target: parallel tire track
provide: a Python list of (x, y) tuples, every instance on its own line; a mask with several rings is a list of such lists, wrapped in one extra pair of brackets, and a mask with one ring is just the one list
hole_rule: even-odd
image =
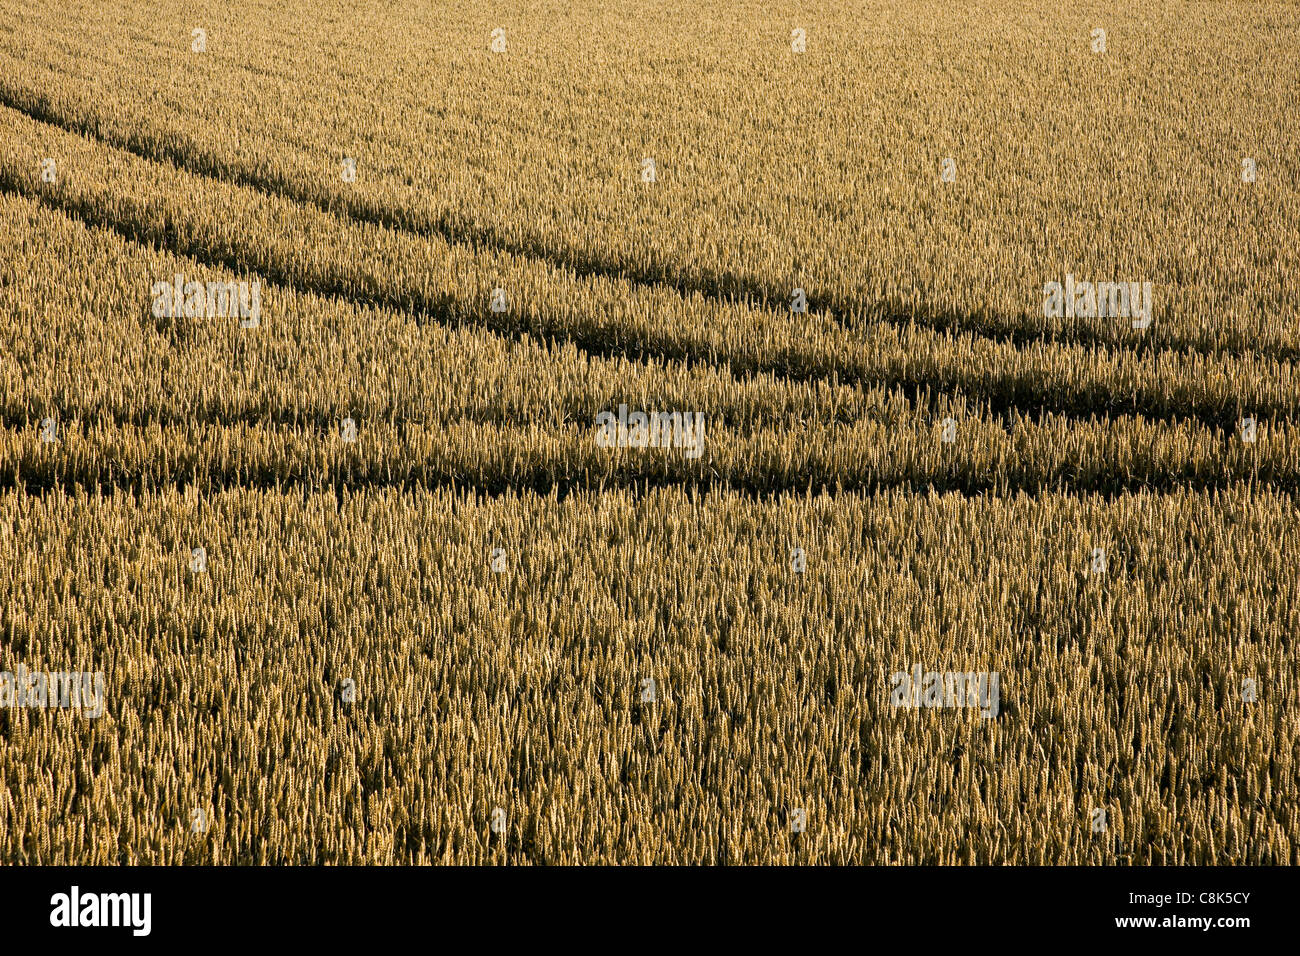
[[(776, 379), (797, 382), (816, 380), (897, 390), (911, 401), (937, 393), (964, 395), (992, 416), (1051, 413), (1080, 420), (1119, 415), (1137, 415), (1153, 421), (1196, 421), (1226, 431), (1235, 428), (1243, 408), (1180, 395), (1176, 403), (1157, 395), (1138, 392), (1119, 394), (1105, 389), (1047, 385), (1012, 376), (971, 380), (955, 369), (948, 375), (918, 375), (895, 369), (866, 371), (830, 355), (794, 345), (760, 354), (698, 349), (691, 343), (653, 331), (616, 328), (561, 326), (524, 313), (494, 313), (484, 301), (471, 310), (451, 297), (392, 293), (362, 294), (349, 287), (340, 276), (326, 274), (307, 279), (250, 249), (214, 249), (184, 233), (174, 221), (121, 223), (100, 206), (43, 189), (11, 169), (0, 167), (0, 191), (43, 203), (88, 227), (109, 231), (134, 244), (150, 244), (173, 255), (190, 258), (204, 265), (257, 275), (300, 294), (314, 294), (361, 307), (387, 308), (419, 322), (434, 322), (450, 328), (473, 325), (515, 341), (527, 336), (555, 344), (569, 343), (594, 358), (622, 357), (634, 361), (659, 360), (694, 365), (723, 366), (740, 379), (766, 373)], [(1248, 410), (1263, 420), (1291, 418), (1291, 406), (1261, 404)]]
[[(686, 270), (665, 261), (642, 267), (588, 250), (547, 248), (542, 242), (519, 241), (444, 213), (432, 221), (408, 209), (380, 207), (360, 198), (310, 189), (273, 171), (229, 163), (194, 142), (176, 143), (136, 130), (124, 136), (55, 105), (48, 96), (16, 86), (0, 76), (0, 104), (36, 121), (132, 154), (147, 161), (170, 165), (190, 173), (312, 207), (340, 218), (477, 249), (489, 250), (541, 262), (580, 278), (598, 277), (626, 282), (636, 287), (666, 289), (719, 302), (738, 302), (775, 311), (789, 308), (790, 289), (777, 290), (749, 276)], [(1081, 325), (1042, 331), (1026, 328), (1018, 317), (985, 311), (965, 312), (887, 300), (862, 302), (808, 294), (809, 309), (848, 329), (861, 321), (883, 322), (903, 329), (910, 326), (951, 334), (968, 334), (1020, 347), (1037, 343), (1079, 345), (1091, 348), (1123, 348), (1139, 355), (1154, 354), (1248, 357), (1261, 356), (1285, 362), (1300, 360), (1300, 349), (1275, 345), (1264, 348), (1236, 343), (1209, 347), (1185, 341), (1156, 342), (1144, 335), (1126, 339)]]

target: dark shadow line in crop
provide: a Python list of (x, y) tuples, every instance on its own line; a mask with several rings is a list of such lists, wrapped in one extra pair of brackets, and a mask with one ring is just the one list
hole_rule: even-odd
[[(793, 289), (779, 291), (750, 276), (699, 270), (687, 272), (670, 262), (635, 265), (592, 250), (550, 249), (537, 239), (515, 240), (490, 229), (470, 224), (445, 213), (433, 221), (407, 210), (383, 208), (354, 197), (321, 195), (273, 172), (228, 163), (193, 142), (174, 143), (138, 134), (116, 135), (89, 120), (58, 109), (49, 98), (35, 91), (15, 88), (0, 77), (0, 104), (33, 120), (135, 155), (149, 162), (173, 166), (186, 172), (315, 208), (332, 216), (418, 236), (541, 262), (581, 278), (596, 277), (622, 281), (641, 288), (671, 290), (682, 296), (697, 294), (709, 301), (738, 303), (774, 310), (788, 310)], [(1149, 335), (1130, 338), (1079, 325), (1052, 330), (1030, 329), (1016, 316), (985, 311), (962, 311), (888, 300), (856, 302), (833, 297), (808, 295), (808, 310), (849, 331), (862, 321), (881, 322), (900, 328), (916, 327), (949, 334), (965, 334), (1018, 347), (1042, 343), (1125, 350), (1140, 355), (1263, 357), (1285, 362), (1300, 360), (1300, 349), (1278, 345), (1250, 348), (1239, 345), (1204, 345), (1182, 340), (1159, 341)]]
[(1050, 494), (1098, 497), (1108, 501), (1141, 493), (1204, 492), (1243, 487), (1296, 496), (1300, 491), (1300, 474), (1250, 475), (1163, 472), (1138, 479), (1117, 470), (1073, 478), (1060, 474), (1034, 477), (985, 474), (867, 477), (761, 472), (734, 475), (623, 471), (597, 476), (555, 474), (542, 464), (516, 475), (456, 473), (436, 464), (418, 463), (398, 474), (376, 467), (367, 475), (347, 474), (347, 467), (336, 467), (323, 474), (288, 473), (276, 466), (197, 470), (182, 467), (181, 473), (157, 476), (126, 472), (115, 463), (105, 462), (102, 467), (79, 469), (73, 475), (41, 462), (0, 475), (0, 492), (15, 489), (34, 497), (54, 492), (143, 495), (171, 489), (213, 494), (234, 490), (333, 493), (340, 501), (346, 494), (393, 487), (406, 494), (419, 490), (449, 490), (489, 498), (531, 493), (563, 499), (574, 493), (624, 491), (637, 500), (658, 489), (678, 489), (689, 493), (734, 492), (759, 501), (786, 496), (858, 496), (895, 491), (1006, 498), (1021, 495), (1033, 497)]
[(1194, 421), (1225, 430), (1236, 428), (1243, 410), (1262, 419), (1290, 419), (1291, 408), (1258, 404), (1248, 409), (1180, 398), (1176, 404), (1095, 388), (1043, 387), (1036, 383), (1009, 379), (963, 380), (955, 369), (945, 376), (919, 377), (909, 373), (867, 374), (826, 354), (813, 354), (791, 346), (759, 356), (699, 349), (663, 334), (620, 328), (564, 328), (521, 313), (494, 313), (485, 301), (473, 312), (447, 294), (435, 297), (410, 294), (360, 294), (335, 275), (306, 280), (274, 262), (258, 262), (228, 250), (213, 250), (185, 235), (170, 221), (161, 226), (120, 222), (102, 208), (86, 200), (72, 200), (36, 186), (11, 170), (0, 167), (0, 191), (40, 202), (89, 227), (111, 232), (134, 244), (149, 245), (170, 254), (240, 274), (255, 274), (299, 294), (313, 294), (355, 306), (389, 309), (419, 322), (433, 322), (449, 328), (480, 327), (514, 342), (528, 336), (556, 345), (568, 343), (595, 358), (622, 357), (632, 361), (680, 362), (687, 367), (724, 367), (740, 379), (764, 374), (790, 382), (825, 380), (845, 385), (894, 389), (913, 402), (937, 392), (964, 396), (992, 418), (1051, 413), (1077, 420), (1132, 414), (1154, 421)]
[[(465, 424), (510, 426), (519, 424), (519, 419), (496, 409), (476, 409), (453, 418), (419, 417), (388, 413), (365, 415), (354, 410), (291, 409), (247, 406), (229, 409), (206, 407), (181, 409), (164, 406), (142, 406), (126, 409), (98, 405), (90, 409), (70, 408), (52, 404), (25, 409), (0, 397), (0, 430), (36, 429), (45, 417), (53, 417), (61, 429), (72, 423), (89, 426), (184, 428), (208, 425), (220, 427), (270, 427), (322, 434), (337, 433), (344, 418), (351, 417), (359, 429), (371, 424), (394, 428), (433, 428)], [(700, 410), (708, 416), (710, 427), (722, 426), (740, 437), (748, 437), (761, 431), (776, 428), (796, 429), (803, 419), (790, 415), (777, 418), (753, 419), (737, 414), (734, 409), (716, 407)], [(885, 423), (892, 421), (872, 408), (860, 415), (841, 409), (833, 416), (818, 420), (818, 424), (852, 425), (869, 419)], [(610, 409), (604, 407), (591, 409), (572, 407), (554, 410), (564, 414), (566, 422), (594, 424), (596, 414)], [(634, 406), (636, 400), (630, 395), (613, 398), (612, 407), (615, 411), (620, 401)]]

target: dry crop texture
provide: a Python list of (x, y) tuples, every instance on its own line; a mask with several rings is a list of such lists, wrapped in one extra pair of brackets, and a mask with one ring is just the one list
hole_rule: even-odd
[[(772, 2), (452, 2), (8, 0), (0, 13), (0, 863), (1300, 863), (1299, 575), (1300, 362), (1300, 19), (1292, 3)], [(1077, 280), (1151, 282), (1152, 323), (1044, 310), (1045, 285)], [(602, 447), (595, 420), (617, 408), (702, 414), (702, 447)], [(157, 308), (156, 286), (183, 281), (257, 284), (259, 320)], [(103, 673), (103, 713), (17, 699), (18, 671)], [(899, 699), (896, 676), (914, 670), (995, 675), (995, 699)]]

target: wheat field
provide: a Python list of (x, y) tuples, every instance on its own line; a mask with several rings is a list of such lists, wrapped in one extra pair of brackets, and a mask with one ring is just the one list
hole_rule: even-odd
[[(1292, 864), (1300, 861), (1300, 696), (1297, 692), (1300, 362), (1300, 8), (1290, 2), (1047, 3), (1042, 0), (811, 2), (446, 2), (11, 0), (0, 13), (0, 862), (11, 864)], [(100, 675), (96, 703), (63, 701), (36, 674)], [(1091, 283), (1054, 315), (1047, 289)], [(1120, 313), (1088, 300), (1123, 282)]]

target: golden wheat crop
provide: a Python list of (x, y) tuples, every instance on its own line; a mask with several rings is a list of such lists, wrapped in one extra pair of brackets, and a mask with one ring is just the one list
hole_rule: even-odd
[[(1300, 600), (1291, 544), (1300, 534), (1300, 187), (1294, 6), (1283, 4), (945, 3), (536, 3), (415, 5), (313, 0), (165, 3), (12, 0), (0, 20), (0, 863), (499, 863), (1300, 863), (1300, 705), (1295, 646)], [(1066, 278), (1152, 283), (1152, 324), (1045, 309), (1045, 287)], [(597, 416), (622, 410), (699, 415), (699, 445), (604, 447)], [(103, 712), (16, 698), (17, 672), (101, 673)], [(979, 700), (899, 695), (913, 670), (983, 676)], [(217, 291), (172, 310), (171, 284), (256, 285), (257, 316), (216, 309)]]

